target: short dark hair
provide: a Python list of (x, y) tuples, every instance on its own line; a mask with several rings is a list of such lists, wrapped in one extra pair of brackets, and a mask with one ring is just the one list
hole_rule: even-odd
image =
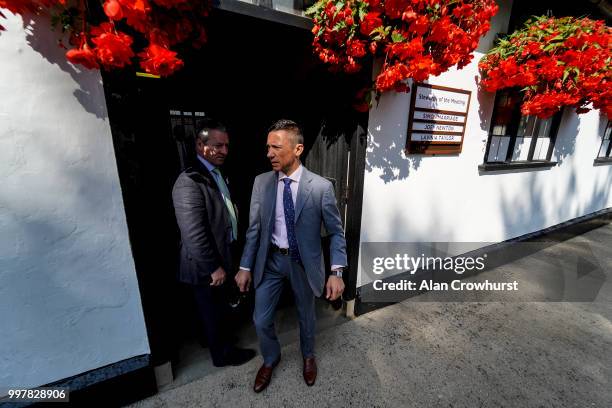
[(198, 127), (198, 131), (196, 134), (196, 143), (198, 139), (205, 144), (207, 143), (210, 135), (210, 130), (216, 130), (222, 132), (227, 133), (227, 129), (224, 124), (212, 118), (203, 118), (199, 123)]
[(268, 130), (268, 133), (275, 131), (282, 130), (291, 131), (294, 135), (294, 140), (296, 144), (304, 144), (304, 138), (300, 126), (295, 122), (291, 120), (285, 119), (281, 119), (273, 123)]

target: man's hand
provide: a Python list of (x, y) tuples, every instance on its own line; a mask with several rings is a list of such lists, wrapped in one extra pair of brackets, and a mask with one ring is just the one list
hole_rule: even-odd
[(211, 275), (212, 280), (210, 284), (210, 286), (218, 286), (222, 285), (225, 280), (226, 276), (226, 273), (222, 267), (218, 267)]
[(333, 301), (339, 297), (343, 293), (345, 286), (342, 278), (335, 276), (329, 276), (326, 286), (326, 299)]
[(244, 269), (240, 269), (238, 273), (236, 274), (235, 279), (237, 285), (241, 292), (247, 292), (249, 289), (251, 281), (252, 280), (250, 271), (248, 271)]

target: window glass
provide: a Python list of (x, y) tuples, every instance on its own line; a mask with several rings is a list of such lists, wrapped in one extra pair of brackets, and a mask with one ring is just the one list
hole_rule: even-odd
[(487, 149), (486, 162), (511, 162), (550, 161), (549, 151), (553, 142), (553, 129), (560, 119), (561, 112), (549, 118), (541, 119), (535, 116), (523, 116), (520, 111), (521, 95), (519, 91), (515, 89), (499, 91), (496, 96)]
[(510, 137), (508, 136), (492, 136), (489, 151), (488, 160), (489, 162), (504, 161), (506, 160), (507, 153), (509, 145)]
[(530, 147), (532, 141), (532, 137), (516, 137), (515, 142), (514, 150), (513, 152), (512, 161), (524, 161), (528, 159), (528, 155)]
[(608, 120), (606, 127), (602, 136), (602, 142), (598, 153), (597, 158), (608, 158), (612, 157), (612, 150), (610, 144), (612, 143), (611, 136), (612, 126), (612, 122)]

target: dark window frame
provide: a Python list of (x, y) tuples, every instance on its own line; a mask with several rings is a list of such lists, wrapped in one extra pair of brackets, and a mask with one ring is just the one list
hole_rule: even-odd
[[(563, 113), (563, 109), (554, 115), (552, 121), (550, 130), (547, 137), (550, 139), (545, 160), (534, 160), (533, 157), (537, 143), (539, 131), (534, 130), (531, 136), (531, 140), (526, 160), (512, 160), (517, 139), (525, 136), (518, 136), (518, 130), (522, 116), (520, 110), (520, 102), (513, 109), (511, 115), (511, 119), (506, 130), (505, 135), (494, 135), (493, 130), (495, 126), (494, 120), (499, 112), (500, 106), (500, 97), (507, 96), (507, 92), (519, 92), (518, 90), (512, 91), (504, 90), (495, 94), (494, 104), (483, 162), (479, 167), (479, 170), (484, 171), (526, 168), (547, 168), (555, 166), (558, 163), (551, 161), (552, 155), (556, 142), (558, 131)], [(488, 161), (492, 138), (496, 136), (510, 137), (504, 161)]]
[[(602, 137), (601, 143), (597, 152), (597, 156), (594, 162), (596, 164), (612, 164), (612, 120), (608, 120), (605, 128)], [(603, 156), (600, 155), (602, 147), (607, 139), (608, 141), (608, 145), (606, 151)], [(607, 138), (605, 137), (607, 133)]]

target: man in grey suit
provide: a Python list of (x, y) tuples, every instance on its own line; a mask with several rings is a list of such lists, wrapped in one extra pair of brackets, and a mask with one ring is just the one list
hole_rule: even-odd
[[(255, 300), (254, 321), (264, 361), (255, 378), (254, 392), (261, 392), (270, 382), (273, 370), (280, 360), (280, 346), (274, 329), (274, 314), (285, 280), (289, 281), (294, 294), (299, 319), (301, 351), (304, 359), (303, 376), (307, 385), (312, 386), (316, 380), (317, 370), (314, 351), (315, 309), (315, 296), (321, 296), (325, 285), (326, 297), (331, 300), (337, 299), (344, 290), (342, 272), (347, 263), (344, 233), (331, 182), (307, 170), (299, 160), (304, 148), (302, 131), (295, 122), (288, 120), (279, 120), (269, 130), (267, 142), (267, 156), (274, 170), (255, 177), (251, 200), (249, 224), (239, 270), (235, 279), (241, 291), (247, 291), (252, 280), (255, 288)], [(330, 249), (332, 272), (326, 284), (320, 234), (322, 222), (330, 236)]]
[(232, 272), (232, 249), (237, 237), (237, 224), (236, 209), (232, 201), (227, 182), (220, 169), (226, 159), (229, 148), (229, 135), (222, 123), (206, 118), (196, 136), (197, 159), (194, 165), (188, 168), (179, 175), (175, 183), (172, 194), (176, 217), (181, 236), (179, 280), (191, 287), (197, 306), (199, 316), (203, 323), (213, 363), (217, 367), (229, 365), (241, 365), (254, 357), (256, 351), (234, 347), (229, 333), (227, 287), (231, 282), (226, 283), (226, 276)]

